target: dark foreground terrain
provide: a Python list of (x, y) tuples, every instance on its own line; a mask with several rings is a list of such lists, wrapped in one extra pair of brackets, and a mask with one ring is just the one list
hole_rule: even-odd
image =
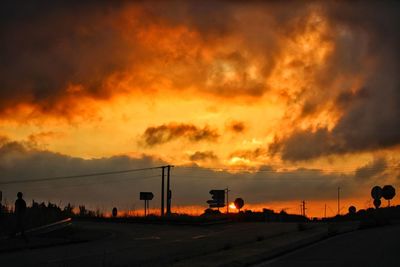
[[(7, 240), (1, 240), (2, 245), (0, 255), (1, 266), (161, 266), (170, 265), (192, 257), (199, 256), (218, 251), (228, 250), (234, 247), (267, 239), (271, 237), (298, 232), (298, 223), (242, 223), (220, 224), (204, 226), (176, 225), (124, 223), (74, 221), (71, 225), (51, 233), (29, 236), (29, 244), (19, 238), (15, 238)], [(10, 249), (13, 245), (16, 249)]]
[(393, 267), (400, 266), (399, 242), (400, 232), (400, 225), (387, 226), (357, 231), (348, 233), (330, 238), (307, 247), (270, 261), (253, 266), (256, 267), (289, 267), (293, 266), (300, 267), (318, 267), (322, 266), (327, 267), (385, 267)]
[(0, 240), (0, 266), (191, 266), (245, 266), (261, 264), (258, 266), (399, 266), (396, 253), (398, 236), (400, 236), (400, 225), (389, 225), (371, 228), (363, 226), (359, 221), (337, 222), (305, 222), (301, 223), (267, 222), (222, 222), (211, 224), (167, 224), (133, 223), (98, 220), (73, 220), (51, 231), (41, 230), (28, 233), (28, 242), (20, 237), (9, 238), (3, 236)]

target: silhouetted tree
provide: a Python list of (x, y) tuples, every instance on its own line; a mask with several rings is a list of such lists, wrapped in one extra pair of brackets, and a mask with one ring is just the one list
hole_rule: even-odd
[(73, 216), (74, 214), (73, 212), (74, 206), (73, 206), (69, 203), (68, 202), (67, 206), (64, 207), (64, 214), (69, 217)]
[(88, 213), (84, 205), (80, 205), (79, 208), (79, 216), (84, 216), (89, 215), (86, 213)]
[(240, 213), (240, 209), (244, 206), (244, 200), (241, 198), (236, 198), (234, 202), (235, 207), (239, 210)]

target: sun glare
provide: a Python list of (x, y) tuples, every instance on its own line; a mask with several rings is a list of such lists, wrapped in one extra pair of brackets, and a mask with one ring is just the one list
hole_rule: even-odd
[(236, 210), (236, 207), (233, 202), (229, 204), (229, 208), (235, 210)]

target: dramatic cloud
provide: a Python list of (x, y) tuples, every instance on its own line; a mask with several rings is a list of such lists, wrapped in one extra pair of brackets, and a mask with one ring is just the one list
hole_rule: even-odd
[(330, 140), (330, 136), (327, 129), (319, 129), (315, 132), (308, 130), (302, 130), (291, 133), (291, 135), (282, 139), (277, 140), (269, 146), (269, 152), (273, 154), (280, 152), (282, 159), (291, 161), (306, 160), (325, 155), (335, 153), (339, 153), (344, 148), (336, 145), (340, 145), (334, 141)]
[[(22, 180), (26, 180), (102, 172), (159, 166), (166, 163), (148, 156), (143, 156), (139, 158), (133, 158), (126, 156), (115, 156), (106, 158), (88, 159), (73, 157), (48, 151), (30, 148), (23, 144), (18, 142), (9, 141), (0, 145), (0, 168), (2, 172), (0, 183), (5, 182), (16, 182)], [(50, 200), (55, 201), (72, 202), (76, 204), (82, 203), (86, 203), (94, 207), (97, 205), (111, 205), (112, 203), (119, 202), (129, 203), (128, 199), (137, 198), (141, 188), (146, 189), (146, 182), (153, 179), (157, 179), (161, 175), (157, 172), (151, 170), (145, 172), (124, 174), (111, 176), (101, 176), (88, 178), (71, 179), (59, 180), (51, 182), (46, 181), (33, 183), (24, 183), (1, 185), (4, 197), (10, 200), (14, 199), (16, 192), (23, 191), (27, 199), (34, 199), (42, 201)], [(129, 189), (125, 186), (129, 184)]]
[(3, 60), (0, 69), (0, 111), (4, 112), (22, 104), (33, 104), (40, 112), (67, 115), (74, 111), (74, 101), (87, 96), (103, 98), (111, 94), (103, 83), (113, 74), (125, 69), (132, 56), (132, 45), (123, 40), (121, 33), (115, 28), (116, 18), (113, 14), (118, 5), (100, 3), (96, 5), (92, 2), (80, 3), (76, 1), (66, 2), (41, 1), (34, 3), (28, 3), (20, 1), (7, 1), (3, 6), (1, 13), (1, 19), (2, 27), (1, 31), (2, 41), (0, 45), (1, 56)]
[[(115, 206), (122, 210), (131, 209), (142, 210), (142, 203), (139, 199), (139, 192), (144, 191), (151, 191), (156, 195), (150, 204), (152, 208), (160, 208), (160, 192), (161, 170), (158, 169), (107, 176), (100, 176), (52, 181), (45, 181), (32, 183), (2, 184), (6, 181), (16, 181), (101, 172), (105, 172), (166, 165), (167, 163), (150, 156), (144, 156), (136, 158), (125, 156), (120, 156), (92, 159), (84, 159), (27, 147), (23, 144), (11, 141), (7, 141), (0, 146), (0, 168), (2, 172), (0, 179), (1, 189), (3, 193), (3, 200), (9, 203), (13, 201), (17, 192), (22, 191), (28, 203), (33, 199), (37, 201), (48, 201), (65, 204), (70, 202), (76, 205), (85, 204), (90, 208), (108, 211)], [(261, 166), (258, 172), (223, 169), (209, 169), (196, 166), (174, 166), (171, 171), (171, 185), (174, 209), (188, 205), (207, 207), (206, 201), (210, 196), (208, 192), (212, 189), (222, 189), (229, 185), (231, 198), (240, 197), (244, 198), (247, 204), (262, 204), (270, 207), (270, 203), (283, 202), (292, 202), (293, 208), (290, 212), (297, 212), (297, 204), (300, 199), (319, 201), (330, 201), (336, 199), (336, 190), (339, 185), (343, 191), (343, 201), (363, 196), (368, 195), (370, 188), (378, 182), (382, 184), (394, 182), (384, 177), (380, 177), (379, 181), (367, 177), (374, 177), (386, 169), (385, 159), (378, 159), (357, 170), (355, 174), (338, 172), (327, 172), (317, 169), (307, 169), (301, 168), (289, 170), (279, 171), (270, 166)]]
[(189, 159), (192, 161), (200, 161), (213, 160), (217, 160), (218, 158), (214, 153), (213, 151), (196, 151), (194, 154), (190, 155)]
[(325, 62), (324, 69), (313, 90), (305, 89), (296, 101), (303, 103), (301, 115), (296, 122), (298, 126), (303, 122), (307, 122), (312, 114), (316, 116), (334, 110), (337, 118), (333, 125), (324, 126), (324, 121), (314, 124), (307, 128), (298, 129), (295, 124), (290, 134), (278, 136), (270, 148), (272, 152), (280, 151), (284, 159), (293, 161), (310, 159), (326, 155), (359, 152), (390, 148), (400, 144), (400, 106), (399, 57), (400, 35), (396, 25), (400, 22), (397, 14), (400, 9), (400, 4), (396, 2), (369, 2), (365, 5), (360, 6), (345, 2), (333, 2), (324, 7), (325, 13), (330, 23), (331, 33), (335, 46), (330, 60)]
[[(353, 189), (351, 177), (343, 174), (325, 174), (319, 170), (311, 170), (301, 169), (285, 172), (278, 172), (267, 166), (262, 168), (263, 172), (251, 173), (253, 172), (233, 173), (225, 171), (217, 171), (196, 167), (183, 167), (177, 166), (172, 169), (172, 185), (175, 205), (203, 205), (207, 199), (209, 190), (213, 188), (224, 188), (227, 184), (235, 191), (235, 195), (240, 195), (251, 203), (264, 202), (262, 201), (292, 200), (309, 195), (316, 199), (322, 199), (326, 197), (325, 190), (331, 190), (339, 183), (347, 185), (348, 193)], [(139, 192), (147, 190), (155, 192), (156, 197), (153, 204), (158, 206), (159, 194), (160, 170), (152, 170), (143, 172), (64, 180), (2, 185), (2, 190), (5, 197), (12, 200), (16, 192), (23, 191), (27, 199), (47, 200), (89, 204), (93, 207), (97, 206), (110, 207), (115, 203), (129, 207), (131, 202), (139, 204)], [(106, 158), (92, 159), (75, 158), (64, 155), (41, 150), (31, 149), (18, 142), (7, 142), (0, 146), (0, 168), (2, 172), (0, 182), (72, 175), (97, 172), (124, 170), (138, 168), (160, 166), (166, 163), (150, 157), (132, 158), (125, 156), (118, 156)]]
[(236, 157), (251, 160), (255, 160), (261, 156), (265, 155), (269, 152), (262, 148), (257, 148), (253, 150), (244, 150), (236, 151), (230, 154), (229, 158), (234, 158)]
[[(134, 166), (153, 166), (158, 158), (177, 166), (191, 162), (197, 166), (254, 169), (267, 165), (276, 166), (265, 173), (235, 173), (202, 169), (184, 172), (184, 168), (175, 168), (174, 172), (183, 176), (173, 191), (181, 203), (198, 203), (211, 188), (232, 184), (241, 194), (252, 201), (265, 200), (264, 189), (276, 199), (300, 199), (299, 188), (316, 198), (324, 198), (322, 192), (341, 183), (349, 187), (349, 193), (359, 194), (352, 180), (365, 186), (376, 179), (388, 180), (388, 169), (397, 161), (400, 144), (400, 30), (399, 1), (195, 1), (49, 1), (17, 1), (4, 1), (0, 13), (0, 130), (1, 170), (11, 177), (58, 175), (102, 169), (102, 164), (112, 169)], [(142, 189), (159, 188), (156, 182), (150, 182), (114, 189), (125, 196)], [(92, 193), (107, 199), (107, 189), (101, 186)], [(341, 168), (358, 169), (354, 174), (339, 174)], [(204, 174), (205, 180), (184, 180), (191, 175), (198, 177)], [(302, 177), (288, 184), (288, 177)], [(76, 190), (82, 200), (84, 190)], [(142, 157), (143, 152), (154, 157)], [(338, 172), (325, 173), (332, 168)], [(314, 173), (307, 168), (317, 168)], [(385, 155), (386, 163), (379, 155)], [(279, 190), (270, 193), (269, 188)]]
[(191, 142), (208, 141), (214, 142), (218, 139), (219, 135), (215, 129), (212, 129), (207, 126), (200, 128), (194, 125), (190, 124), (181, 124), (172, 123), (168, 124), (164, 124), (159, 126), (147, 128), (144, 133), (142, 138), (147, 146), (153, 146), (169, 142), (176, 139), (181, 138), (185, 138)]
[(247, 5), (238, 2), (190, 1), (175, 1), (164, 3), (159, 1), (139, 2), (87, 2), (71, 1), (65, 2), (43, 1), (32, 3), (21, 1), (6, 1), (1, 12), (1, 36), (0, 53), (3, 63), (0, 68), (0, 112), (8, 114), (17, 107), (29, 106), (34, 114), (41, 113), (63, 116), (73, 116), (80, 102), (88, 99), (103, 100), (122, 93), (180, 90), (193, 90), (198, 94), (210, 94), (222, 97), (235, 98), (239, 96), (260, 97), (272, 87), (266, 82), (273, 71), (282, 51), (287, 46), (282, 44), (294, 35), (305, 31), (307, 18), (312, 12), (312, 6), (293, 2), (282, 4), (260, 2)]
[(385, 158), (376, 158), (375, 160), (364, 166), (357, 169), (355, 173), (355, 177), (365, 181), (366, 180), (368, 180), (373, 177), (380, 174), (385, 171), (388, 166), (387, 162)]

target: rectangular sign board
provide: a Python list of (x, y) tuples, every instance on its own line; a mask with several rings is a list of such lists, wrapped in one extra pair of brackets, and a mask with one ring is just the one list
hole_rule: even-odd
[(140, 200), (152, 200), (154, 196), (152, 192), (140, 192)]
[(208, 203), (210, 208), (217, 208), (224, 207), (225, 205), (225, 190), (210, 190), (210, 192), (209, 192), (212, 196), (212, 200), (208, 200), (207, 203)]

